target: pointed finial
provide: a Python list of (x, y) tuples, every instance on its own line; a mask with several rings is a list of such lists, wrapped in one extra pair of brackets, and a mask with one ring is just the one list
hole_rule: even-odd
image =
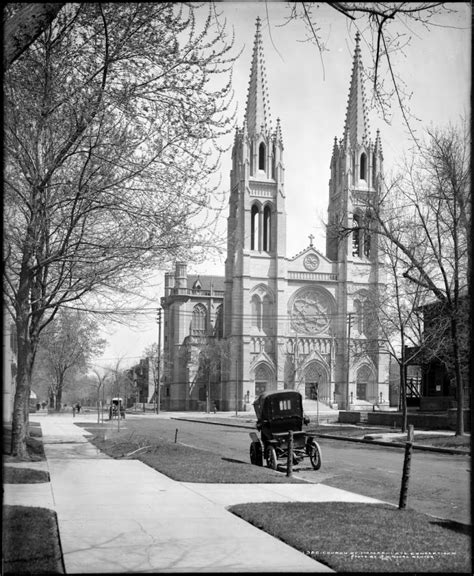
[(261, 21), (259, 17), (256, 18), (256, 30), (253, 49), (250, 77), (247, 98), (246, 111), (245, 115), (247, 122), (248, 131), (249, 135), (254, 135), (258, 133), (265, 133), (270, 129), (271, 119), (264, 59), (262, 38), (260, 29)]
[(344, 130), (344, 140), (346, 145), (349, 144), (354, 148), (357, 144), (361, 144), (365, 145), (368, 141), (369, 126), (366, 108), (366, 102), (363, 78), (363, 67), (360, 46), (360, 33), (357, 31), (355, 38), (356, 44), (354, 52), (351, 78)]

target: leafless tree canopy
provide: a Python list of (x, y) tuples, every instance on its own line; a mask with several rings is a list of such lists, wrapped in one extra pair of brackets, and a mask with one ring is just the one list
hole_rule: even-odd
[(8, 304), (17, 323), (18, 343), (17, 405), (14, 411), (13, 439), (17, 438), (15, 422), (24, 421), (32, 365), (40, 333), (61, 306), (93, 295), (137, 289), (158, 266), (180, 255), (189, 259), (202, 257), (203, 251), (215, 245), (213, 221), (217, 213), (206, 208), (220, 205), (209, 179), (217, 167), (215, 154), (220, 136), (232, 129), (230, 70), (234, 58), (224, 30), (216, 28), (212, 11), (202, 26), (197, 26), (193, 5), (171, 3), (67, 4), (43, 33), (12, 65), (4, 77), (5, 156), (4, 215), (5, 224), (4, 285)]

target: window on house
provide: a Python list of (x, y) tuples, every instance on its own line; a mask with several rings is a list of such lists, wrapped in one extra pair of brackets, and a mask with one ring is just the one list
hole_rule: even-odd
[(258, 166), (259, 170), (265, 170), (265, 146), (263, 142), (259, 144), (258, 159)]
[(367, 180), (367, 157), (365, 153), (362, 153), (360, 159), (360, 180)]
[(268, 204), (264, 209), (263, 218), (263, 251), (269, 252), (271, 249), (271, 208)]
[(251, 250), (258, 250), (259, 238), (259, 208), (257, 205), (253, 205), (251, 209)]

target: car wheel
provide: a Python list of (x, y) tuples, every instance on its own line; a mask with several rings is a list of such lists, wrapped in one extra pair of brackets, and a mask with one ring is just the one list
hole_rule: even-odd
[(319, 445), (315, 441), (311, 441), (308, 445), (307, 449), (310, 459), (312, 465), (315, 470), (317, 470), (321, 467), (322, 463), (321, 451)]
[(273, 446), (268, 446), (267, 451), (266, 459), (267, 463), (267, 467), (272, 468), (270, 469), (276, 470), (277, 468), (277, 457), (275, 449)]

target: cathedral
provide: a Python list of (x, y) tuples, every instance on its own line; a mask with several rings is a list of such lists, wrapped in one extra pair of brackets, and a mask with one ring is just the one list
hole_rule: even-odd
[(376, 315), (378, 295), (384, 286), (382, 259), (367, 205), (381, 193), (383, 156), (379, 134), (372, 142), (369, 132), (362, 73), (361, 52), (357, 33), (343, 137), (334, 141), (330, 168), (329, 195), (325, 252), (316, 249), (311, 234), (306, 248), (291, 258), (286, 255), (286, 200), (293, 192), (285, 190), (283, 145), (280, 121), (271, 127), (260, 22), (257, 18), (245, 117), (242, 127), (236, 130), (233, 147), (227, 232), (227, 254), (224, 276), (188, 275), (186, 262), (176, 262), (174, 271), (165, 274), (164, 296), (160, 299), (164, 314), (163, 370), (161, 399), (163, 408), (170, 410), (250, 410), (252, 402), (262, 392), (289, 388), (301, 391), (306, 407), (318, 402), (331, 408), (348, 410), (369, 409), (375, 404), (389, 404), (388, 357), (384, 352)]

